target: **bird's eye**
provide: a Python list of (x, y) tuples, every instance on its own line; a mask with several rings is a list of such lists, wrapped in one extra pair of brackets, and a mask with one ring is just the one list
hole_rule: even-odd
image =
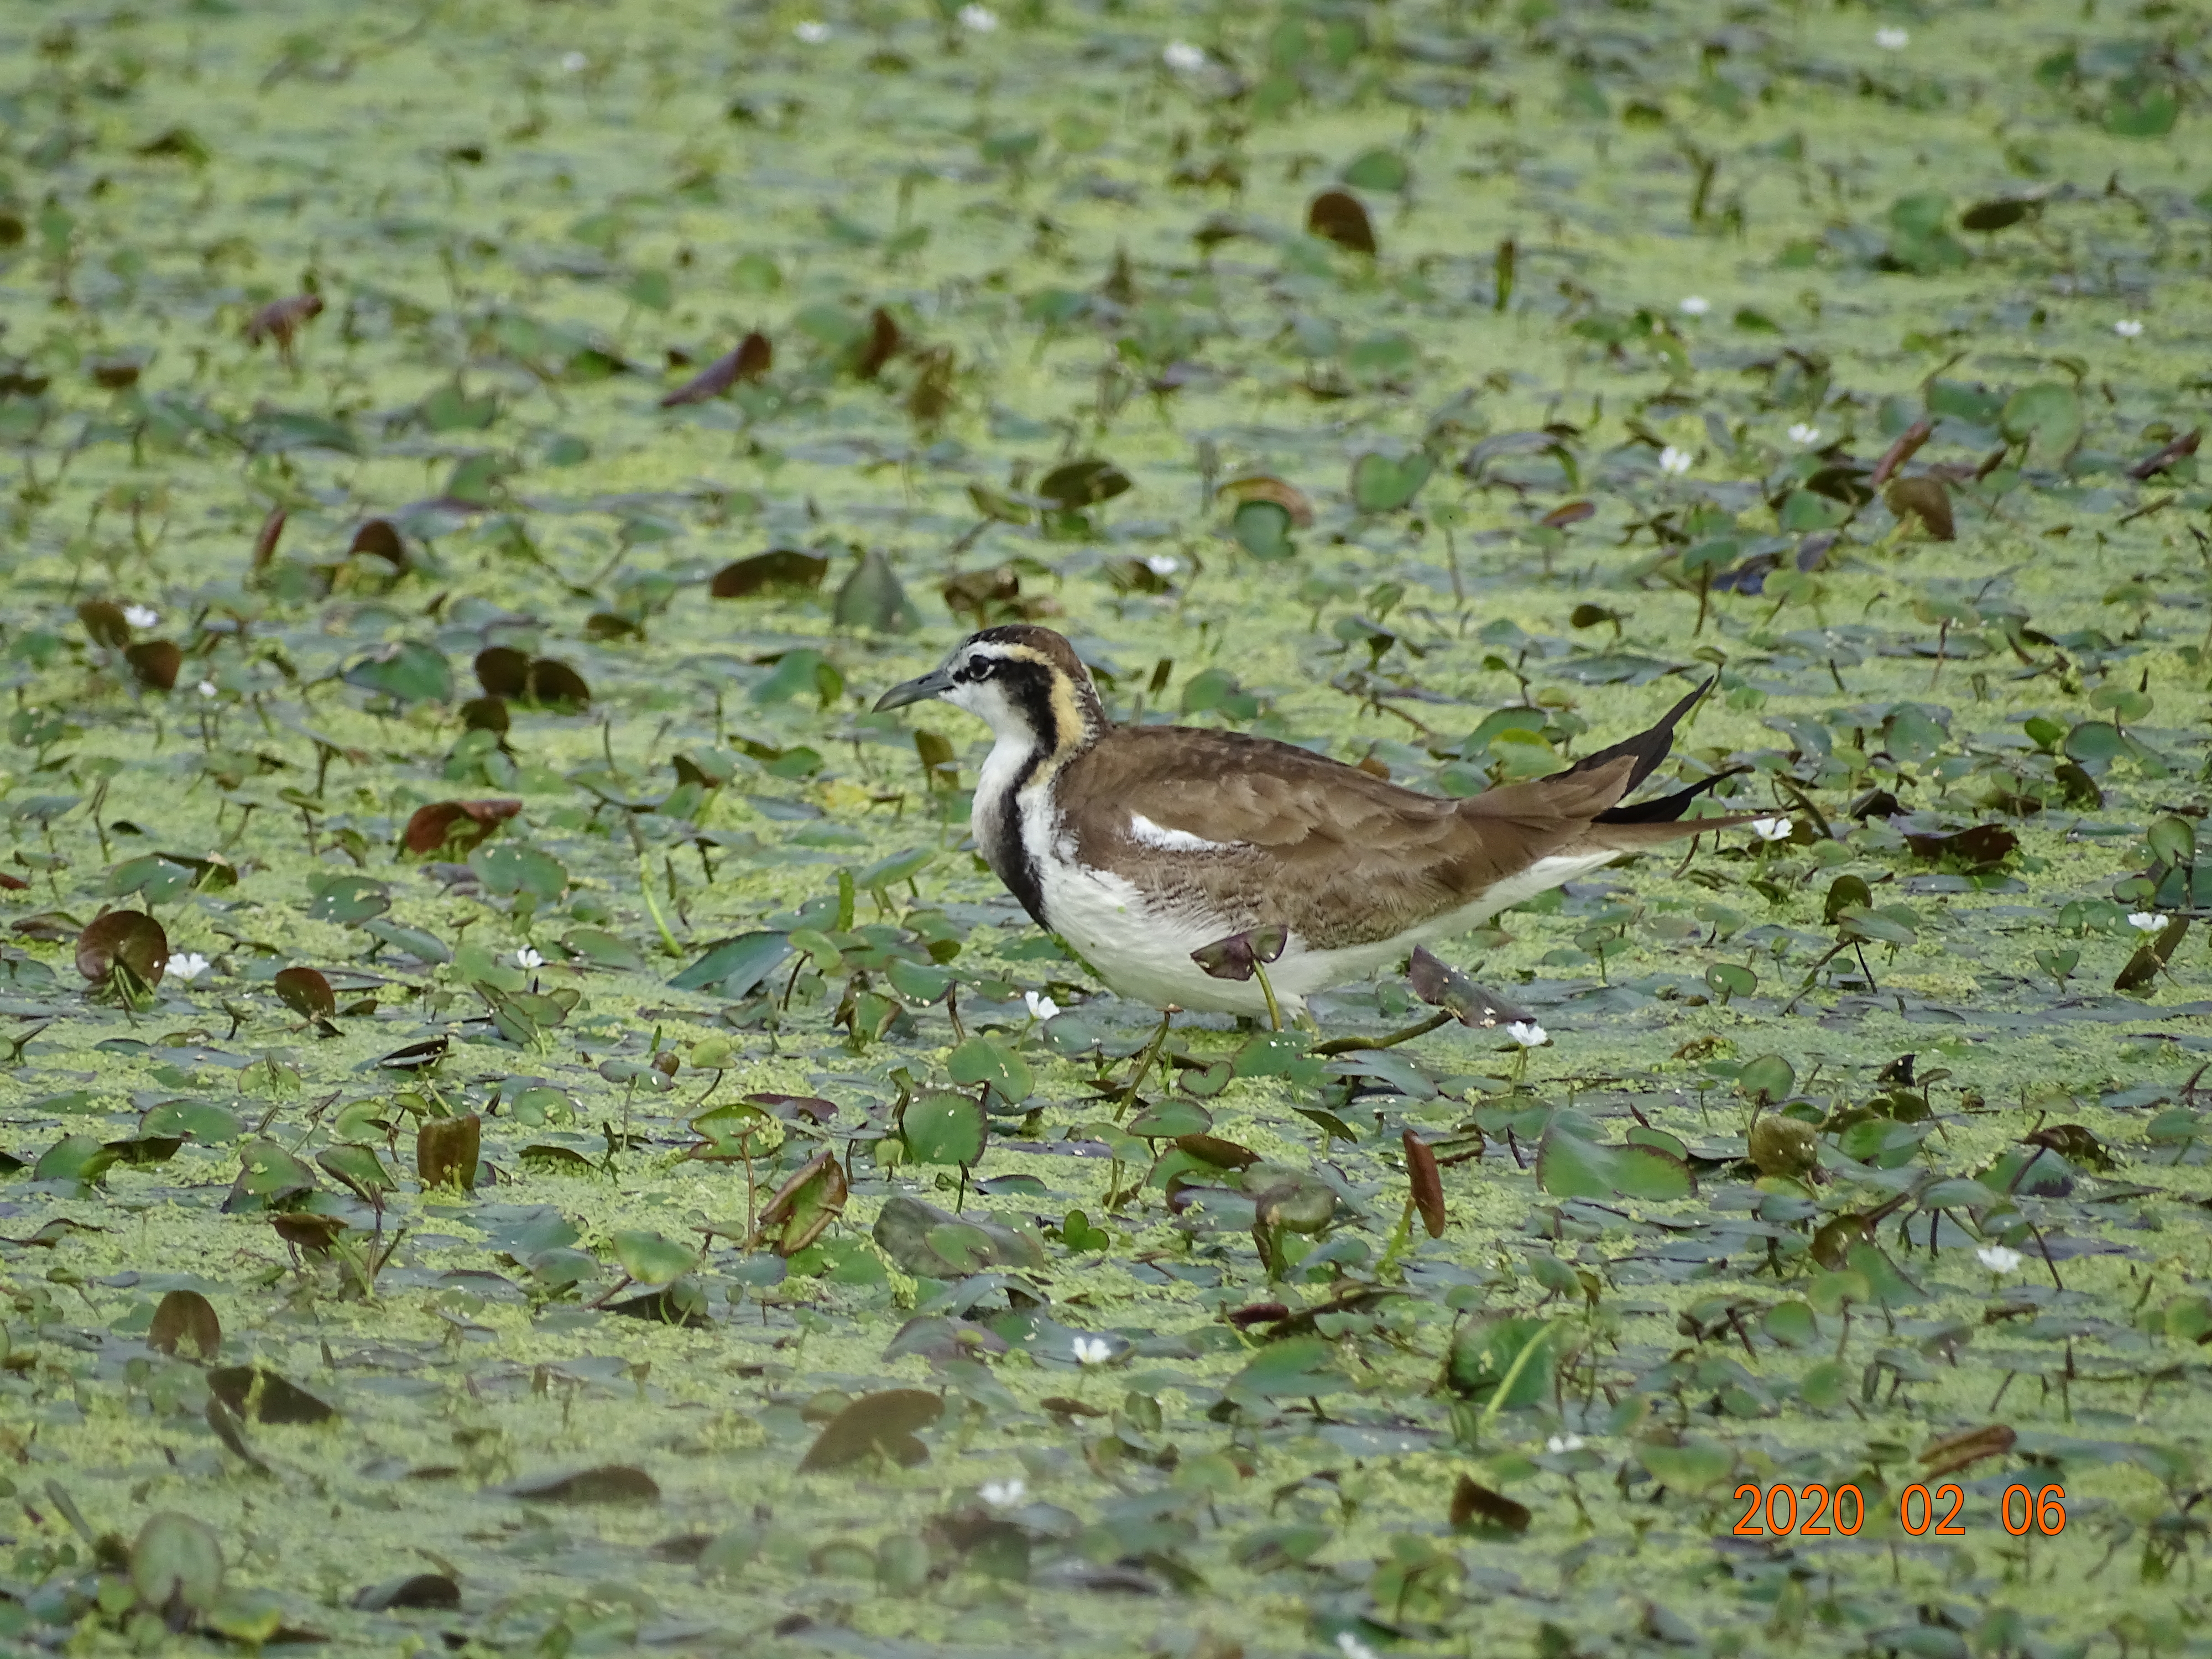
[(980, 656), (970, 659), (968, 665), (968, 677), (973, 680), (982, 680), (990, 677), (993, 665), (991, 659)]

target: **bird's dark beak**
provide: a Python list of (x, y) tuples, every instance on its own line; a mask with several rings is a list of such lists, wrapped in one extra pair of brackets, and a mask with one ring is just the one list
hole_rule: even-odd
[(895, 686), (884, 693), (874, 705), (874, 712), (884, 712), (943, 696), (953, 688), (954, 683), (949, 672), (942, 667), (931, 672)]

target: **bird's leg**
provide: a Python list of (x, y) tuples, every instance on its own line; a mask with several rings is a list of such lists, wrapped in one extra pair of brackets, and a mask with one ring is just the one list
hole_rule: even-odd
[(1167, 1036), (1175, 1009), (1171, 1006), (1164, 1010), (1160, 1024), (1131, 1075), (1126, 1091), (1115, 1113), (1117, 1123), (1136, 1101), (1139, 1089), (1158, 1057)]

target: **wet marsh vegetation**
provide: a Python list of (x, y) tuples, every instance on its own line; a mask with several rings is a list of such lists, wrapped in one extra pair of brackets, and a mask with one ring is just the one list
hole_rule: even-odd
[[(29, 1650), (937, 1654), (2165, 1654), (2200, 1651), (2212, 1235), (2203, 854), (2212, 637), (2205, 21), (2179, 5), (1466, 4), (628, 6), (453, 0), (409, 9), (13, 4), (0, 11), (0, 1641)], [(963, 843), (983, 734), (948, 709), (866, 711), (973, 626), (1018, 617), (1068, 634), (1116, 714), (1272, 733), (1455, 795), (1557, 769), (1716, 677), (1669, 769), (1769, 829), (1602, 872), (1376, 981), (1316, 1000), (1320, 1035), (1188, 1018), (1133, 1091), (1152, 1025), (1027, 921)]]

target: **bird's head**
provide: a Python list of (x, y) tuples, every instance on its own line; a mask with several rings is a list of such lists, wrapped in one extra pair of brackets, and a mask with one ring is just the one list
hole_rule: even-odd
[(894, 686), (874, 706), (878, 713), (930, 699), (942, 700), (986, 720), (999, 740), (1032, 744), (1049, 754), (1080, 748), (1103, 729), (1108, 721), (1089, 673), (1066, 638), (1048, 629), (1016, 624), (986, 629), (960, 643), (936, 671)]

